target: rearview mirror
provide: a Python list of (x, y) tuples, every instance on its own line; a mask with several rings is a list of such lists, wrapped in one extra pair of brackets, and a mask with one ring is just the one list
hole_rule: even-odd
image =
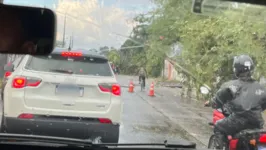
[(9, 63), (4, 66), (4, 71), (6, 71), (13, 72), (14, 70), (14, 65), (11, 63)]
[(17, 54), (45, 55), (47, 55), (51, 53), (54, 47), (55, 42), (56, 22), (56, 17), (53, 11), (46, 8), (40, 8), (20, 6), (6, 5), (0, 4), (0, 53)]
[(260, 1), (248, 0), (198, 0), (193, 0), (192, 11), (194, 13), (200, 15), (216, 17), (222, 17), (220, 16), (227, 17), (233, 19), (235, 19), (241, 17), (245, 17), (245, 19), (252, 21), (260, 21), (264, 22), (265, 18), (264, 17), (266, 13), (266, 5), (265, 1), (261, 2)]
[(207, 87), (203, 86), (201, 87), (200, 88), (200, 92), (205, 95), (209, 93), (209, 89)]

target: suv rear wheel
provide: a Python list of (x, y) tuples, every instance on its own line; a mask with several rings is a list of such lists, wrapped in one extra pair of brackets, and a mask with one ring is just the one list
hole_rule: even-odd
[[(2, 113), (1, 118), (2, 116), (1, 122), (0, 133), (5, 133), (6, 131), (6, 129), (4, 123), (4, 116)], [(3, 113), (3, 111), (1, 112)]]
[(6, 131), (6, 129), (3, 123), (4, 119), (3, 115), (2, 117), (0, 131), (0, 133), (5, 133)]

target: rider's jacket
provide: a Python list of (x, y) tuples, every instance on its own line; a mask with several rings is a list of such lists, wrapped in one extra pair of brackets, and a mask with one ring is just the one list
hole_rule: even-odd
[(146, 77), (146, 72), (142, 67), (139, 71), (139, 76), (143, 76)]
[(252, 79), (246, 80), (246, 81), (239, 79), (235, 80), (232, 80), (227, 82), (223, 84), (219, 90), (217, 92), (215, 96), (211, 101), (212, 107), (215, 108), (221, 108), (225, 106), (227, 108), (229, 112), (235, 115), (240, 116), (239, 119), (247, 119), (250, 121), (248, 122), (253, 122), (260, 125), (261, 129), (263, 127), (264, 123), (264, 121), (261, 113), (266, 109), (266, 89), (256, 81)]

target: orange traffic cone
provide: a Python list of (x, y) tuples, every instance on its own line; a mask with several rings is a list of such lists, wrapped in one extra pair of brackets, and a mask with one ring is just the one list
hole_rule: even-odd
[(154, 93), (154, 84), (153, 81), (150, 87), (149, 96), (155, 96)]
[(128, 92), (133, 93), (134, 91), (134, 85), (132, 81), (130, 81), (129, 88)]

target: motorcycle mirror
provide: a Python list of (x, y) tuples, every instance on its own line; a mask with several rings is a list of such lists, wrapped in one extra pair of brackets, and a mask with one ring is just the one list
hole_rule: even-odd
[(216, 109), (218, 110), (216, 111), (223, 112), (222, 109), (218, 108), (220, 109)]
[(51, 10), (46, 8), (42, 8), (21, 6), (9, 5), (0, 4), (0, 47), (0, 53), (9, 54), (20, 54), (43, 55), (47, 55), (51, 53), (53, 49), (55, 44), (56, 22), (56, 17), (55, 13)]
[(205, 95), (209, 93), (209, 89), (207, 87), (203, 86), (201, 87), (200, 88), (200, 92)]

